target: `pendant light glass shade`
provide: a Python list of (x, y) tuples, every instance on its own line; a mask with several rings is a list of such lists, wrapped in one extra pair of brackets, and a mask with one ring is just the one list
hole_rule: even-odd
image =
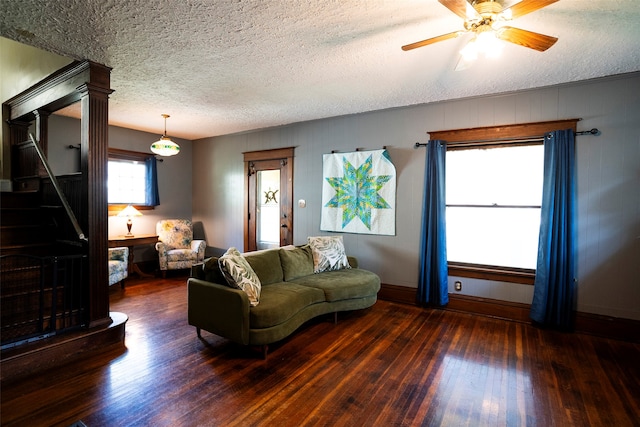
[(150, 147), (151, 151), (156, 154), (162, 156), (171, 156), (175, 155), (179, 153), (180, 149), (179, 145), (172, 141), (166, 134), (166, 119), (171, 116), (165, 114), (161, 114), (165, 121), (165, 127), (163, 136), (157, 141), (153, 143)]

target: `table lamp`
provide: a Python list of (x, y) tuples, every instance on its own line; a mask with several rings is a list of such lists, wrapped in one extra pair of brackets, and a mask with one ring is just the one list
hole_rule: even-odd
[(128, 233), (124, 237), (135, 237), (131, 232), (132, 226), (132, 217), (137, 216), (143, 216), (136, 208), (129, 204), (127, 207), (118, 213), (117, 217), (127, 217), (127, 225)]

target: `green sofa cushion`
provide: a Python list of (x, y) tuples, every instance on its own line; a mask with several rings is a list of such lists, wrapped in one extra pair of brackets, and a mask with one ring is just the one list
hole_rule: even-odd
[(269, 284), (282, 282), (284, 276), (280, 260), (279, 249), (270, 249), (260, 251), (244, 253), (243, 255), (254, 271), (259, 278), (262, 285), (269, 285)]
[(285, 281), (289, 281), (301, 277), (311, 275), (313, 274), (313, 258), (311, 248), (307, 245), (290, 249), (281, 248), (279, 254)]
[(347, 269), (332, 271), (326, 271), (319, 274), (315, 274), (295, 279), (291, 282), (306, 286), (321, 289), (324, 293), (327, 301), (331, 302), (356, 298), (360, 298), (377, 294), (380, 289), (380, 278), (374, 273), (364, 270), (351, 268)]
[(260, 303), (258, 306), (250, 308), (250, 324), (252, 329), (267, 328), (278, 325), (290, 319), (307, 306), (317, 303), (321, 303), (325, 301), (325, 293), (320, 289), (287, 282), (281, 282), (263, 287), (261, 292)]

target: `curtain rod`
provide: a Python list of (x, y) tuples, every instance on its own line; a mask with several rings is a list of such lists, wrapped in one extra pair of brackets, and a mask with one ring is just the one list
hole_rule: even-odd
[[(68, 145), (67, 148), (70, 149), (75, 149), (79, 150), (81, 149), (81, 145), (79, 144), (75, 145)], [(158, 162), (162, 162), (165, 161), (161, 158), (158, 158), (155, 156), (154, 156)]]
[[(366, 151), (373, 151), (378, 149), (371, 149), (357, 148), (356, 147), (355, 152)], [(337, 150), (333, 150), (332, 149), (331, 154), (339, 153), (341, 151)], [(385, 146), (382, 147), (382, 149), (386, 150), (387, 148), (386, 144)]]
[[(535, 142), (539, 141), (544, 140), (544, 136), (533, 136), (535, 137), (516, 139), (506, 139), (484, 140), (478, 140), (464, 141), (460, 143), (455, 144), (455, 146), (462, 147), (471, 144), (488, 143), (486, 144), (497, 143), (512, 143), (531, 142)], [(592, 128), (591, 130), (587, 131), (574, 132), (574, 136), (589, 135), (599, 135), (600, 131), (596, 128)], [(427, 146), (427, 143), (423, 143), (415, 142), (414, 148), (424, 147)]]

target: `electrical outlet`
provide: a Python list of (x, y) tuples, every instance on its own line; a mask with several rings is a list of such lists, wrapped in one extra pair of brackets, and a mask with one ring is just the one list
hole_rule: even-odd
[(456, 281), (454, 285), (456, 291), (461, 291), (462, 289), (462, 282), (460, 281)]

